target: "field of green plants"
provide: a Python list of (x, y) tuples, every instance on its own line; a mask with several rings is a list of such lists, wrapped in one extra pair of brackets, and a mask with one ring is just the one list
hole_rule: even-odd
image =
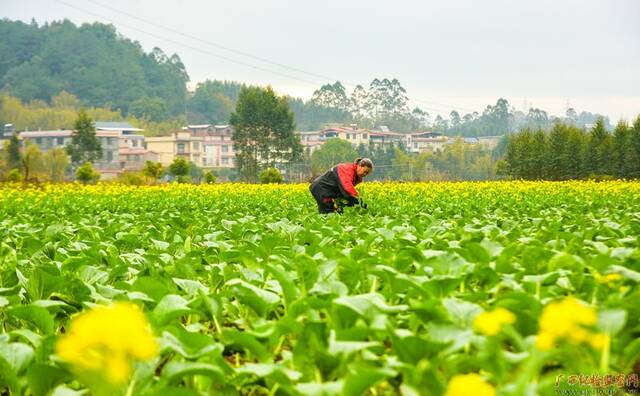
[(347, 208), (343, 215), (319, 216), (306, 185), (171, 185), (139, 187), (104, 184), (95, 185), (0, 186), (0, 394), (5, 395), (329, 395), (552, 395), (560, 389), (612, 389), (620, 394), (634, 386), (640, 366), (640, 182), (490, 182), (484, 183), (366, 183), (358, 188), (370, 209)]

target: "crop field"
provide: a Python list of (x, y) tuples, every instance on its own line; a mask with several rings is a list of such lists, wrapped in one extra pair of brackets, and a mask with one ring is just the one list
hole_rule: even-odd
[(81, 185), (0, 186), (0, 394), (5, 395), (362, 395), (553, 395), (562, 390), (611, 389), (619, 394), (634, 386), (640, 366), (640, 182), (603, 182), (366, 183), (358, 188), (370, 209), (347, 208), (343, 215), (320, 216), (306, 185), (173, 185), (134, 187), (111, 184)]

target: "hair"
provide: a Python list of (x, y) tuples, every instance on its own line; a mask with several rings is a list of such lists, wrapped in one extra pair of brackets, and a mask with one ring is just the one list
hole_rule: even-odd
[(354, 163), (357, 165), (370, 168), (371, 169), (373, 169), (373, 163), (371, 159), (367, 158), (357, 158)]

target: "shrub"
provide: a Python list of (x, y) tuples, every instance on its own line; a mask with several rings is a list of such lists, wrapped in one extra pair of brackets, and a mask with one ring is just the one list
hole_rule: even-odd
[(217, 178), (217, 176), (210, 171), (207, 171), (204, 176), (204, 180), (206, 184), (212, 184), (216, 182)]
[(93, 167), (90, 162), (86, 162), (76, 170), (76, 176), (77, 180), (84, 184), (91, 183), (98, 181), (100, 177), (100, 175)]
[(118, 176), (117, 181), (123, 184), (130, 185), (143, 185), (147, 184), (144, 175), (138, 172), (124, 172)]
[(6, 180), (10, 182), (17, 182), (22, 181), (23, 175), (22, 177), (22, 173), (17, 169), (15, 168), (13, 169), (12, 169), (7, 173)]
[(273, 167), (271, 167), (262, 171), (259, 176), (260, 182), (264, 184), (273, 183), (282, 183), (284, 179), (282, 175), (279, 170)]

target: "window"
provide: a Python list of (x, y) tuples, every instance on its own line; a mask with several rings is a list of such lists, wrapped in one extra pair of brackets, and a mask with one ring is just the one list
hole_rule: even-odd
[(229, 161), (229, 158), (222, 158), (222, 164), (224, 165), (228, 165)]
[(140, 154), (135, 154), (134, 157), (134, 162), (139, 162), (141, 161), (141, 157)]
[(195, 151), (199, 150), (199, 142), (193, 142), (192, 147), (194, 151), (195, 149)]
[(223, 153), (227, 153), (229, 148), (228, 145), (222, 145), (222, 151)]
[(40, 137), (39, 137), (35, 138), (35, 140), (36, 144), (41, 145), (42, 143), (42, 138)]
[(177, 146), (177, 152), (180, 154), (185, 153), (185, 144), (183, 143), (178, 143)]
[(56, 140), (56, 144), (59, 145), (64, 145), (64, 138), (62, 137), (57, 137)]
[(415, 141), (413, 145), (415, 149), (416, 148), (418, 147), (418, 143), (416, 142)]
[(113, 161), (113, 152), (111, 151), (106, 151), (105, 154), (105, 158), (107, 162), (109, 162)]
[(132, 147), (139, 147), (139, 140), (134, 139), (131, 143), (132, 143)]
[(363, 133), (362, 136), (363, 139), (367, 139), (367, 136), (369, 136), (365, 133)]

